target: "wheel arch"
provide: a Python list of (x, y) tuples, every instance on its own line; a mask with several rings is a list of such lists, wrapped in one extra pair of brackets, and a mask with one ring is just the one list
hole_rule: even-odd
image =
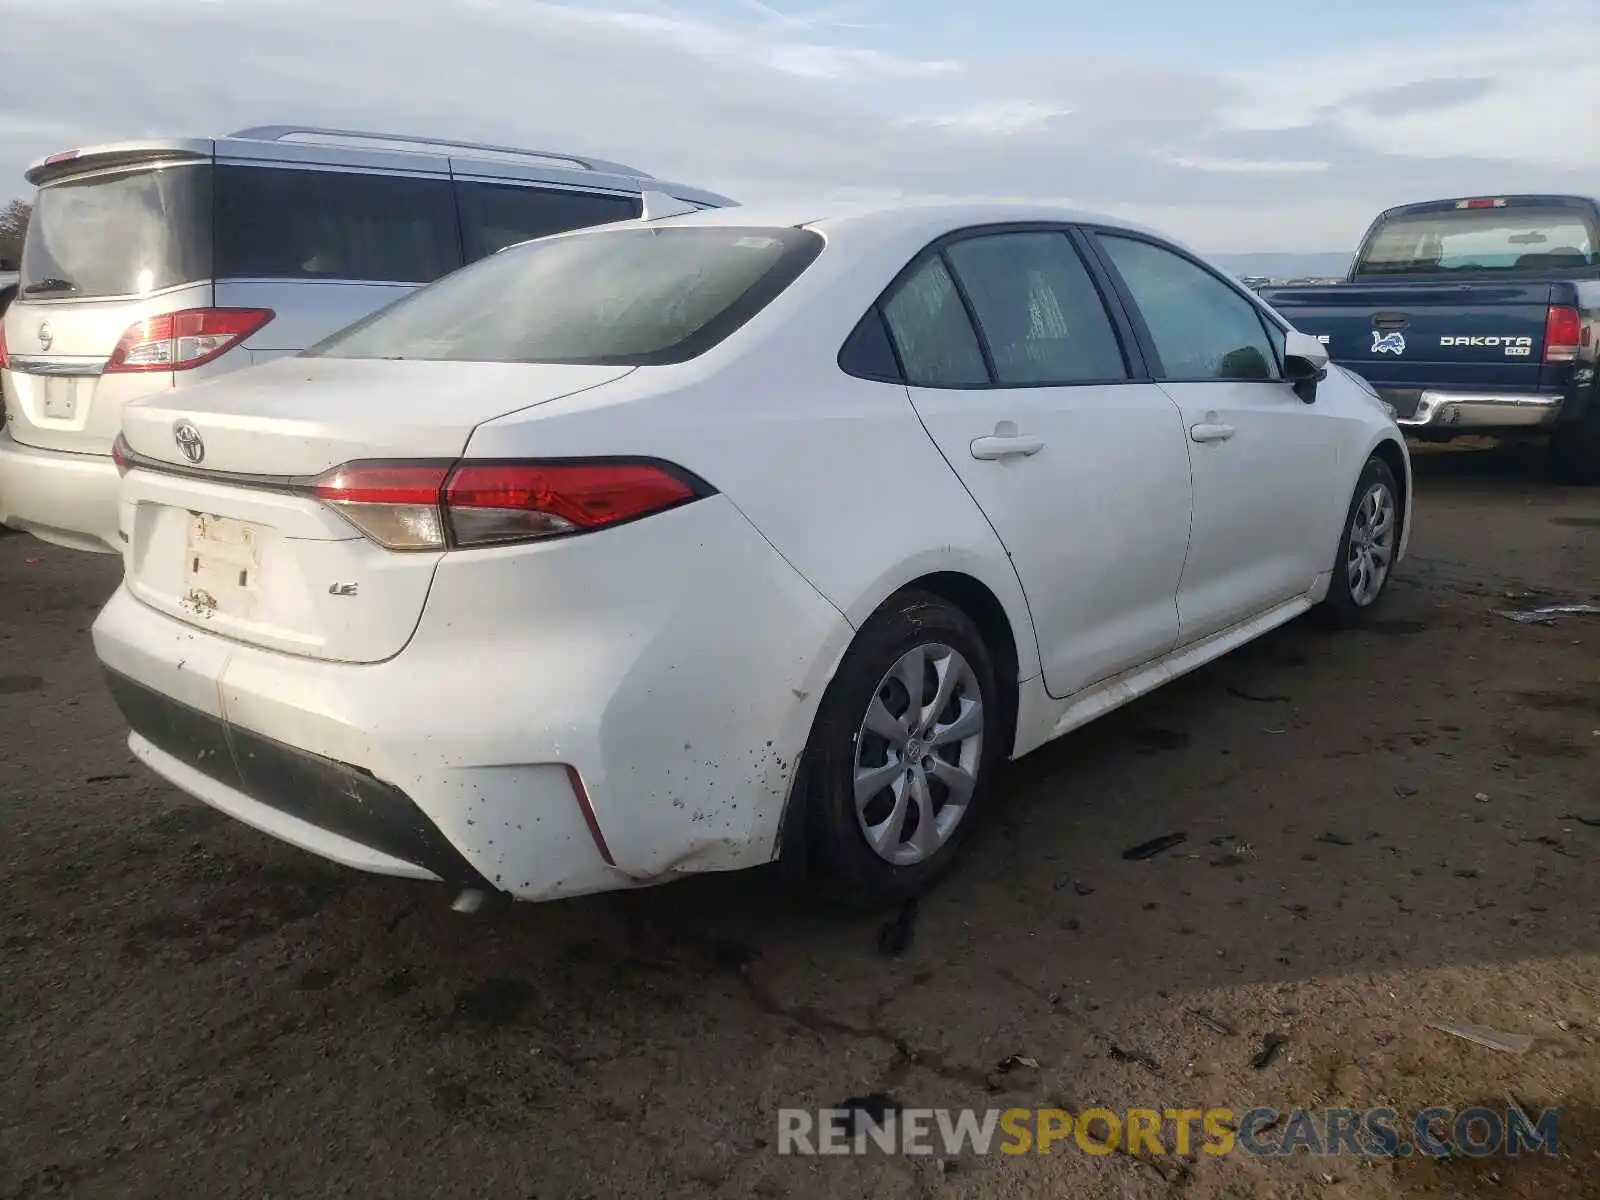
[[(996, 672), (1004, 724), (1003, 745), (1014, 740), (1019, 713), (1022, 673), (1037, 663), (1033, 629), (1025, 607), (1021, 615), (1026, 623), (1021, 627), (993, 587), (976, 575), (950, 566), (913, 575), (888, 590), (869, 609), (863, 604), (846, 615), (854, 632), (909, 593), (920, 592), (941, 598), (963, 612), (977, 626)], [(807, 801), (813, 764), (809, 741), (797, 760), (772, 856), (782, 873), (793, 878), (807, 875), (810, 857)], [(851, 635), (827, 669), (821, 692), (831, 687), (855, 637)], [(816, 721), (821, 701), (820, 693), (810, 719)]]
[(1403, 559), (1408, 545), (1411, 522), (1411, 504), (1414, 487), (1411, 475), (1408, 453), (1398, 439), (1392, 436), (1386, 436), (1379, 439), (1369, 451), (1368, 458), (1377, 457), (1389, 467), (1395, 477), (1400, 493), (1397, 499), (1400, 507), (1401, 533), (1397, 562)]

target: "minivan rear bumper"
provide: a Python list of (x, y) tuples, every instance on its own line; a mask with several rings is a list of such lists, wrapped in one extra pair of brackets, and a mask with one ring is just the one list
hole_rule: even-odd
[(22, 444), (14, 440), (8, 427), (0, 426), (0, 523), (30, 533), (44, 541), (71, 549), (102, 553), (120, 553), (119, 520), (119, 474), (110, 455), (81, 454), (39, 449)]

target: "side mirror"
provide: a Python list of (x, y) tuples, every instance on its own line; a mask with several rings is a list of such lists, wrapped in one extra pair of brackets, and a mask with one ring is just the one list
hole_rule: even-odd
[(1326, 348), (1317, 338), (1296, 330), (1286, 332), (1284, 358), (1286, 378), (1302, 401), (1308, 404), (1315, 402), (1318, 383), (1326, 378), (1329, 356)]

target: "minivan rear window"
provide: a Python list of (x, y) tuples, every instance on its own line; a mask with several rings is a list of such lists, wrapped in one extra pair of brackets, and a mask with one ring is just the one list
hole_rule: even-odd
[(163, 167), (81, 177), (51, 184), (38, 190), (24, 246), (19, 283), (22, 296), (77, 298), (135, 296), (212, 277), (211, 232), (212, 168), (205, 165), (171, 165)]
[(305, 352), (309, 355), (336, 358), (643, 365), (688, 361), (722, 341), (784, 291), (823, 250), (823, 238), (814, 232), (793, 228), (671, 226), (584, 231), (515, 246), (416, 292)]
[(219, 279), (253, 278), (351, 280), (376, 282), (427, 283), (462, 265), (451, 184), (448, 180), (343, 171), (223, 165), (216, 167), (216, 274)]
[(1600, 264), (1600, 233), (1583, 210), (1559, 205), (1519, 205), (1500, 208), (1468, 208), (1397, 214), (1378, 225), (1358, 258), (1354, 273), (1357, 277), (1390, 274), (1446, 274), (1454, 272), (1540, 272), (1581, 269)]
[(469, 262), (484, 257), (515, 243), (595, 225), (637, 218), (641, 211), (641, 198), (575, 191), (562, 191), (518, 185), (488, 184), (468, 181), (456, 184), (464, 243)]

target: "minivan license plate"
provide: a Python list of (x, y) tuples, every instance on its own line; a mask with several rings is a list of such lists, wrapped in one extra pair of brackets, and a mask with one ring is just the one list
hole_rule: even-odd
[(73, 420), (76, 416), (76, 379), (69, 377), (48, 377), (44, 379), (42, 412), (45, 418), (56, 420)]

